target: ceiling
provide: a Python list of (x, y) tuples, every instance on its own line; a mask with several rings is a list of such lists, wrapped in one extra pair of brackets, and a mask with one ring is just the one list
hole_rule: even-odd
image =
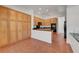
[(38, 16), (42, 18), (46, 18), (53, 17), (65, 16), (65, 10), (66, 6), (64, 5), (6, 5), (7, 7), (15, 9), (26, 12), (30, 12), (31, 10), (31, 12), (34, 16)]

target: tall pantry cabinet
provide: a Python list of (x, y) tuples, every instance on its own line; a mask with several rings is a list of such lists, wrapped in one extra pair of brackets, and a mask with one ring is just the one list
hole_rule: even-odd
[(8, 18), (8, 10), (6, 8), (0, 7), (0, 46), (4, 46), (4, 45), (8, 44), (8, 26), (7, 28), (8, 24), (8, 20), (7, 22)]
[(31, 34), (31, 16), (27, 14), (17, 11), (16, 11), (12, 9), (7, 8), (2, 6), (0, 6), (0, 47), (2, 47), (9, 44), (17, 42), (21, 40), (30, 38)]

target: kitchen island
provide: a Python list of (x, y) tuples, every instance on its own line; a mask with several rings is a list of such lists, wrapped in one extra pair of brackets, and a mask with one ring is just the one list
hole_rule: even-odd
[(48, 43), (52, 43), (52, 35), (53, 37), (52, 32), (51, 30), (43, 29), (34, 29), (36, 30), (32, 30), (32, 36), (31, 37), (35, 39), (43, 41)]

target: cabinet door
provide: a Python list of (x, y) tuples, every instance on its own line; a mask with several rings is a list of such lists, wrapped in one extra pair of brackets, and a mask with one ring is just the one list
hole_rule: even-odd
[(51, 21), (51, 23), (57, 23), (57, 18), (52, 18)]
[(18, 34), (18, 40), (22, 40), (23, 39), (22, 36), (22, 32), (17, 32)]
[(16, 32), (12, 32), (14, 31), (10, 32), (10, 38), (9, 42), (12, 43), (16, 42), (17, 40), (16, 36)]
[(8, 32), (0, 32), (0, 47), (2, 47), (8, 44), (8, 40), (7, 37), (8, 39), (7, 33)]
[(9, 10), (9, 20), (12, 20), (16, 21), (16, 11), (12, 10)]
[(16, 25), (16, 21), (10, 21), (10, 31), (16, 31), (16, 27), (17, 29)]
[(4, 21), (0, 21), (0, 31), (3, 32), (7, 32), (7, 21), (2, 20)]
[(17, 31), (22, 32), (22, 22), (17, 22)]
[(27, 27), (28, 35), (27, 33), (28, 38), (31, 37), (31, 23), (28, 23), (28, 29)]
[(22, 22), (17, 22), (17, 30), (18, 40), (22, 40), (22, 31), (23, 33), (22, 26)]
[(23, 31), (27, 31), (27, 24), (29, 24), (24, 22), (22, 23), (23, 27)]
[(27, 37), (27, 23), (23, 22), (23, 39), (26, 39)]
[(27, 31), (23, 31), (23, 39), (27, 39), (28, 38)]
[(23, 21), (23, 14), (18, 12), (17, 13), (17, 21)]
[(7, 20), (8, 16), (8, 9), (0, 6), (0, 20)]
[(9, 23), (10, 27), (10, 32), (9, 30), (10, 34), (10, 41), (9, 39), (10, 43), (13, 43), (17, 41), (16, 34), (16, 27), (17, 29), (16, 25), (16, 21), (10, 21), (10, 25)]
[(44, 21), (45, 26), (50, 26), (51, 24), (49, 19), (48, 19)]
[(27, 22), (28, 16), (24, 14), (23, 15), (23, 21), (26, 22)]
[(31, 23), (31, 16), (29, 15), (28, 14), (27, 23)]

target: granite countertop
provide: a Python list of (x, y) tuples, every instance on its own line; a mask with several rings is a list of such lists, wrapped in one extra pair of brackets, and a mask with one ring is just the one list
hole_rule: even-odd
[(79, 42), (79, 33), (70, 33), (75, 39)]

